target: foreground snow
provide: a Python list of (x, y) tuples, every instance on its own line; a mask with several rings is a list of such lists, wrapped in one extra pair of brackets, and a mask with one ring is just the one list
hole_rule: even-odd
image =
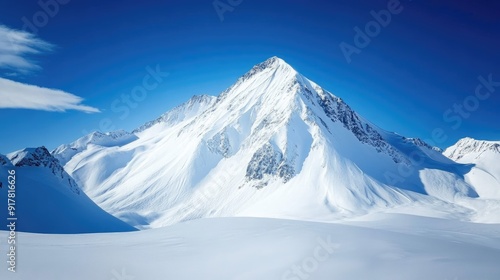
[[(0, 269), (0, 279), (48, 279), (52, 280), (63, 279), (81, 280), (96, 279), (118, 280), (129, 279), (145, 280), (154, 279), (212, 279), (216, 280), (229, 279), (248, 280), (305, 279), (405, 279), (448, 280), (475, 279), (499, 279), (500, 273), (500, 225), (488, 224), (478, 224), (397, 214), (374, 214), (357, 220), (334, 224), (272, 219), (246, 218), (220, 218), (196, 220), (160, 229), (128, 233), (73, 235), (47, 235), (19, 233), (18, 272), (14, 274), (4, 269)], [(7, 232), (0, 232), (0, 240), (6, 240)]]

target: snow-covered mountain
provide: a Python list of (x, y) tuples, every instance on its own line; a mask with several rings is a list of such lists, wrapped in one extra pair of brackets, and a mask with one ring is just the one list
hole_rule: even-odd
[(131, 142), (137, 139), (137, 138), (134, 134), (121, 130), (118, 131), (102, 133), (97, 131), (91, 133), (71, 143), (66, 145), (62, 145), (55, 149), (52, 153), (63, 165), (69, 161), (74, 155), (81, 152), (86, 149), (88, 145), (97, 145), (106, 147), (110, 147), (123, 145)]
[[(53, 157), (45, 147), (29, 148), (14, 152), (6, 156), (0, 155), (0, 167), (1, 179), (4, 187), (0, 188), (0, 197), (6, 198), (8, 193), (8, 170), (15, 170), (15, 177), (9, 178), (11, 182), (15, 181), (15, 216), (18, 220), (17, 225), (17, 231), (44, 233), (77, 233), (94, 232), (133, 231), (133, 228), (102, 210), (82, 192), (75, 181), (70, 177), (59, 163), (57, 159)], [(6, 211), (0, 211), (0, 219), (7, 222), (7, 199), (1, 199), (0, 208)], [(6, 229), (4, 224), (1, 229)]]
[(455, 144), (444, 151), (444, 154), (451, 159), (462, 162), (472, 162), (478, 159), (492, 155), (500, 155), (500, 141), (491, 141), (477, 140), (467, 137), (460, 140)]
[(185, 120), (193, 117), (203, 112), (215, 103), (217, 99), (216, 97), (207, 95), (201, 95), (197, 96), (193, 96), (191, 99), (167, 112), (155, 120), (148, 122), (140, 127), (133, 131), (133, 133), (138, 133), (143, 131), (159, 123), (164, 123), (170, 126), (175, 125)]
[(476, 187), (476, 190), (481, 197), (493, 199), (500, 199), (500, 141), (487, 141), (477, 140), (470, 138), (465, 138), (460, 140), (454, 145), (448, 148), (444, 151), (444, 155), (459, 163), (472, 165), (472, 167), (469, 172), (465, 176), (465, 180)]
[[(217, 97), (196, 97), (151, 122), (147, 123), (134, 131), (136, 139), (117, 145), (89, 144), (62, 146), (53, 151), (54, 157), (64, 159), (66, 169), (96, 203), (109, 212), (134, 225), (141, 227), (160, 227), (181, 221), (205, 217), (235, 216), (274, 217), (313, 220), (330, 220), (364, 214), (375, 211), (409, 211), (429, 216), (447, 216), (468, 220), (481, 217), (484, 209), (491, 209), (491, 205), (483, 201), (477, 187), (463, 179), (470, 169), (469, 165), (458, 164), (442, 155), (439, 149), (434, 148), (419, 139), (405, 137), (380, 129), (356, 113), (344, 101), (303, 76), (281, 59), (274, 57), (257, 65)], [(482, 221), (495, 220), (489, 216)], [(69, 149), (72, 156), (63, 153)]]

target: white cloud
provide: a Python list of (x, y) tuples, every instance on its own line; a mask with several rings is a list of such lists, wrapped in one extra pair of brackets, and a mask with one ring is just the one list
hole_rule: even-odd
[(40, 69), (40, 66), (34, 61), (28, 58), (29, 56), (51, 51), (54, 49), (54, 45), (38, 38), (35, 35), (25, 31), (13, 29), (3, 25), (0, 25), (0, 50), (0, 68), (7, 69), (19, 73), (25, 74), (31, 71)]
[(81, 97), (59, 90), (46, 88), (25, 84), (2, 78), (0, 78), (0, 108), (11, 108), (30, 109), (50, 111), (56, 111), (77, 110), (89, 113), (95, 113), (100, 112), (99, 109), (81, 104), (83, 100)]
[[(99, 109), (81, 104), (84, 99), (80, 97), (60, 90), (45, 88), (33, 85), (25, 84), (0, 77), (0, 108), (14, 108), (53, 111), (77, 110), (89, 113), (93, 113), (100, 112)], [(8, 71), (4, 76), (14, 77), (29, 73), (34, 70), (40, 70), (41, 68), (37, 63), (28, 58), (33, 55), (54, 50), (54, 45), (40, 39), (35, 35), (25, 31), (12, 29), (0, 24), (0, 69), (7, 69)]]

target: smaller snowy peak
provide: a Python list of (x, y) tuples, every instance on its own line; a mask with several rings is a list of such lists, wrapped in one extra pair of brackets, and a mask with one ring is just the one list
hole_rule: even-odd
[(44, 146), (36, 148), (26, 148), (22, 150), (9, 154), (8, 156), (14, 165), (18, 167), (28, 166), (35, 167), (41, 166), (50, 167), (53, 165), (58, 165), (58, 162), (50, 153)]
[(48, 169), (51, 173), (64, 183), (76, 194), (80, 194), (80, 190), (76, 182), (69, 176), (59, 162), (44, 146), (36, 148), (28, 148), (8, 154), (7, 156), (15, 167), (31, 167), (44, 168)]
[(75, 141), (69, 144), (65, 144), (58, 147), (53, 151), (52, 150), (52, 155), (60, 161), (63, 165), (69, 161), (73, 156), (82, 151), (86, 149), (89, 144), (92, 144), (107, 147), (119, 146), (127, 144), (139, 138), (133, 134), (123, 130), (116, 131), (103, 133), (98, 131), (96, 131), (82, 137)]
[(500, 153), (500, 141), (494, 141), (476, 140), (472, 138), (467, 137), (462, 139), (461, 139), (455, 144), (444, 151), (443, 154), (449, 158), (454, 160), (458, 160), (469, 154), (477, 154), (479, 155), (485, 152), (490, 151), (494, 153)]
[(0, 154), (0, 166), (3, 166), (12, 165), (9, 159), (4, 155)]
[(132, 133), (139, 133), (157, 124), (162, 123), (172, 126), (198, 115), (202, 113), (216, 103), (218, 97), (207, 95), (195, 95), (187, 101), (180, 105), (165, 113), (158, 118), (152, 121), (146, 123), (133, 131)]

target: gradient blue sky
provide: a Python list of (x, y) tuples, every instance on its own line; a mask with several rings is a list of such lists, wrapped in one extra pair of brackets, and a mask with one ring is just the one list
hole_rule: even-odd
[[(24, 83), (62, 90), (85, 98), (84, 104), (98, 108), (102, 113), (89, 114), (78, 111), (55, 112), (20, 109), (0, 109), (0, 153), (7, 153), (21, 148), (45, 145), (50, 149), (81, 137), (85, 131), (99, 130), (101, 119), (108, 119), (116, 129), (132, 130), (197, 94), (217, 95), (254, 65), (272, 56), (279, 56), (303, 74), (343, 99), (360, 114), (382, 128), (410, 137), (432, 139), (432, 131), (440, 127), (448, 138), (435, 144), (445, 147), (466, 136), (482, 139), (500, 140), (500, 87), (459, 125), (443, 120), (444, 112), (474, 93), (479, 83), (478, 76), (492, 75), (493, 81), (500, 81), (500, 1), (417, 1), (401, 0), (402, 12), (393, 16), (389, 25), (383, 29), (361, 53), (352, 55), (352, 62), (348, 63), (339, 47), (340, 42), (353, 43), (356, 25), (362, 28), (372, 19), (370, 12), (387, 8), (388, 0), (282, 1), (245, 0), (231, 12), (226, 12), (222, 22), (210, 1), (119, 1), (69, 0), (37, 33), (38, 37), (57, 46), (51, 52), (32, 57), (42, 69), (12, 76), (10, 70), (0, 69), (0, 77)], [(111, 110), (111, 103), (141, 84), (148, 68), (157, 66), (170, 75), (125, 117)], [(0, 24), (16, 29), (23, 29), (23, 17), (30, 19), (42, 8), (34, 1), (14, 1), (0, 0)]]

